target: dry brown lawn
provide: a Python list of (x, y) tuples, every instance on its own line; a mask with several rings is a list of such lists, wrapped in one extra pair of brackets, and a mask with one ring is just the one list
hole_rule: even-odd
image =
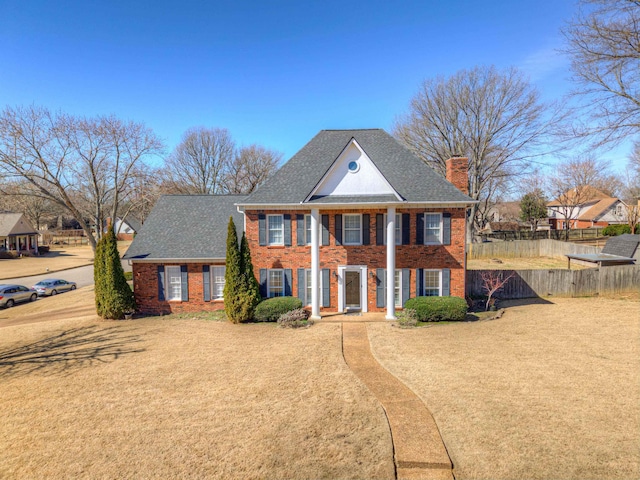
[[(90, 316), (64, 320), (60, 305), (48, 304), (53, 321), (0, 327), (0, 478), (394, 478), (392, 442), (382, 407), (343, 362), (340, 324), (324, 324), (301, 330), (282, 330), (271, 324), (232, 325), (228, 323), (185, 318), (159, 317), (117, 322), (98, 321)], [(80, 305), (92, 296), (87, 288), (51, 299)]]
[(514, 303), (500, 319), (473, 323), (443, 324), (424, 328), (403, 330), (379, 323), (369, 325), (369, 335), (376, 358), (423, 399), (433, 413), (453, 462), (456, 479), (640, 479), (640, 304), (636, 294), (630, 301), (599, 298), (555, 299), (548, 303)]
[[(501, 270), (530, 269), (566, 269), (568, 265), (567, 258), (547, 257), (528, 257), (525, 258), (468, 259), (467, 268), (473, 270), (482, 270), (486, 269)], [(581, 265), (574, 261), (571, 264), (571, 269), (581, 269), (593, 267), (593, 265)]]
[[(16, 259), (0, 259), (0, 280), (18, 277), (37, 275), (59, 271), (91, 264), (93, 263), (94, 255), (93, 250), (87, 244), (82, 246), (65, 246), (61, 248), (53, 245), (50, 252), (41, 256), (33, 257), (24, 257)], [(131, 243), (131, 241), (119, 241), (118, 248), (122, 255)]]

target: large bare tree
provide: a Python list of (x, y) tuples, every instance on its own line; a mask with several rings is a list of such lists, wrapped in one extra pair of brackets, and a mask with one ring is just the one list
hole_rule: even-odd
[(45, 108), (32, 106), (12, 108), (7, 107), (0, 116), (0, 169), (5, 177), (21, 181), (29, 187), (31, 194), (51, 201), (69, 212), (85, 232), (91, 246), (95, 249), (96, 239), (93, 235), (91, 222), (95, 224), (99, 236), (106, 211), (115, 219), (122, 200), (130, 193), (133, 173), (147, 158), (161, 152), (162, 144), (154, 133), (141, 124), (133, 122), (125, 122), (114, 117), (79, 118), (60, 113), (53, 113)]
[(224, 182), (230, 166), (234, 161), (236, 146), (228, 130), (219, 128), (192, 127), (185, 132), (180, 143), (166, 160), (165, 166), (172, 190), (180, 193), (193, 194), (215, 194), (224, 193), (225, 189)]
[(640, 0), (580, 0), (580, 10), (563, 31), (567, 40), (566, 51), (570, 57), (573, 79), (578, 83), (574, 93), (585, 101), (581, 104), (587, 113), (586, 124), (577, 126), (576, 132), (581, 135), (591, 135), (598, 146), (640, 134)]
[[(394, 126), (394, 135), (419, 157), (441, 174), (445, 175), (445, 161), (452, 156), (464, 155), (469, 157), (469, 195), (475, 200), (486, 202), (491, 199), (495, 185), (527, 172), (534, 161), (550, 151), (548, 139), (554, 127), (560, 119), (559, 110), (555, 106), (542, 103), (536, 90), (515, 68), (502, 71), (490, 66), (461, 71), (448, 78), (440, 77), (426, 80), (411, 101), (409, 112), (399, 119)], [(473, 240), (475, 231), (480, 230), (483, 221), (480, 204), (471, 206), (467, 231), (468, 242)]]
[(228, 169), (225, 179), (225, 191), (229, 193), (246, 194), (250, 193), (276, 170), (283, 156), (280, 152), (273, 150), (255, 144), (240, 148)]

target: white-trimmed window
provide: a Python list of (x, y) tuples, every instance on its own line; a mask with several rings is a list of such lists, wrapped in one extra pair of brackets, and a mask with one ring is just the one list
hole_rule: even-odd
[[(394, 276), (394, 304), (398, 307), (402, 307), (402, 269), (396, 269)], [(385, 304), (386, 302), (387, 289), (386, 284), (386, 269), (384, 269), (384, 276), (385, 274), (384, 280), (385, 284), (384, 288)]]
[[(395, 245), (402, 245), (402, 224), (401, 226), (402, 218), (402, 214), (395, 214)], [(386, 237), (386, 230), (387, 218), (388, 218), (387, 214), (384, 214), (384, 222), (385, 228), (384, 226), (383, 244), (385, 245), (387, 244)]]
[(424, 244), (443, 244), (443, 238), (442, 213), (425, 213), (424, 220)]
[(424, 296), (442, 296), (442, 270), (424, 270)]
[(212, 266), (210, 272), (211, 270), (211, 286), (212, 294), (211, 296), (213, 300), (218, 300), (223, 299), (223, 295), (225, 283), (226, 266)]
[(284, 271), (281, 269), (269, 269), (267, 275), (267, 295), (270, 299), (272, 297), (277, 297), (284, 296)]
[(182, 293), (181, 289), (182, 283), (181, 266), (165, 266), (165, 283), (166, 299), (170, 301), (180, 301), (182, 298)]
[(311, 215), (309, 214), (305, 214), (304, 216), (305, 238), (305, 244), (307, 245), (311, 245)]
[(284, 245), (284, 222), (283, 215), (267, 215), (267, 220), (268, 242), (269, 245)]
[(362, 218), (360, 214), (343, 214), (343, 245), (362, 245)]
[[(312, 288), (311, 279), (312, 281), (311, 269), (305, 269), (305, 297), (303, 301), (303, 305), (311, 305), (312, 301)], [(318, 282), (319, 293), (319, 297), (318, 297), (322, 304), (322, 299), (323, 291), (321, 278)]]

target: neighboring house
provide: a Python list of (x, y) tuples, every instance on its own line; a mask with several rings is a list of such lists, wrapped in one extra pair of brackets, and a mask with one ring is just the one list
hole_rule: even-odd
[(135, 298), (141, 311), (150, 313), (223, 308), (224, 268), (228, 219), (233, 215), (239, 234), (244, 230), (251, 249), (254, 270), (264, 297), (296, 295), (310, 308), (313, 317), (320, 317), (320, 312), (369, 311), (386, 312), (387, 319), (411, 297), (427, 295), (465, 297), (465, 232), (466, 210), (473, 201), (467, 194), (467, 158), (452, 158), (447, 163), (447, 182), (383, 130), (323, 130), (249, 196), (162, 196), (124, 257), (133, 263)]
[(114, 230), (116, 234), (118, 240), (132, 240), (136, 234), (142, 227), (142, 223), (136, 218), (130, 215), (129, 215), (124, 219), (116, 218), (114, 225)]
[(490, 207), (487, 217), (490, 222), (518, 222), (520, 217), (521, 210), (519, 201), (511, 201), (509, 202), (498, 202)]
[(608, 195), (592, 187), (585, 187), (581, 192), (577, 193), (573, 190), (567, 192), (560, 197), (547, 204), (550, 225), (552, 229), (564, 229), (568, 220), (570, 229), (576, 229), (598, 227), (605, 227), (612, 224), (623, 224), (627, 222), (626, 205), (622, 200)]
[(38, 253), (38, 232), (32, 226), (23, 214), (19, 213), (0, 213), (0, 250), (7, 250), (21, 252), (27, 251), (34, 253)]
[(500, 222), (496, 221), (492, 221), (487, 223), (486, 227), (480, 232), (490, 234), (490, 233), (509, 232), (513, 232), (526, 229), (529, 227), (522, 226), (516, 221), (504, 221)]

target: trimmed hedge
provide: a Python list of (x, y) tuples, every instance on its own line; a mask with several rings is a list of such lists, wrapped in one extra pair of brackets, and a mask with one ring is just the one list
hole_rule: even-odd
[[(627, 224), (616, 224), (614, 225), (610, 225), (604, 228), (602, 232), (604, 236), (616, 236), (624, 234), (628, 234), (631, 233), (630, 226)], [(640, 227), (636, 226), (636, 233), (640, 232)]]
[(405, 304), (405, 309), (410, 309), (415, 310), (418, 320), (422, 322), (449, 321), (461, 321), (465, 319), (468, 307), (466, 302), (463, 298), (446, 296), (442, 297), (430, 296), (426, 296), (408, 299)]
[(254, 320), (262, 322), (276, 322), (280, 316), (293, 310), (302, 308), (302, 301), (296, 297), (286, 296), (284, 297), (276, 297), (264, 300), (258, 304), (255, 309)]

